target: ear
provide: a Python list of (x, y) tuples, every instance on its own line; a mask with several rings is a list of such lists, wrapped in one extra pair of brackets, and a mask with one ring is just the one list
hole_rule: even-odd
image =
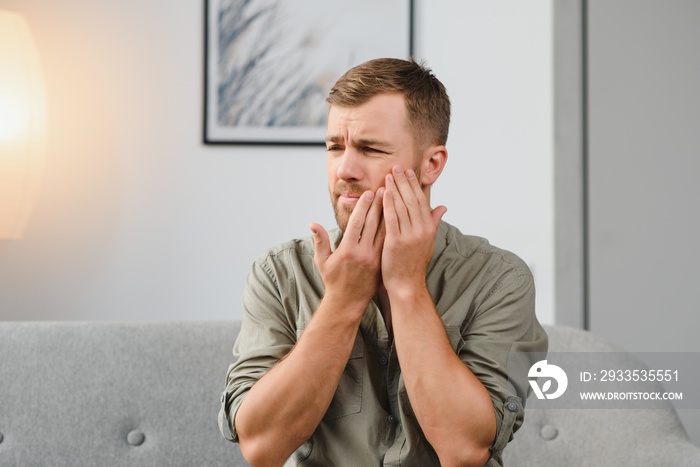
[(442, 145), (435, 145), (426, 149), (421, 158), (421, 185), (426, 186), (433, 185), (440, 175), (447, 161), (448, 155), (447, 149)]

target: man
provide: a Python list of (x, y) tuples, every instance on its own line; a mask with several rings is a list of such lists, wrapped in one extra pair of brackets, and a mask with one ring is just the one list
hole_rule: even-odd
[(450, 102), (443, 85), (427, 69), (412, 61), (379, 58), (354, 67), (338, 80), (327, 100), (330, 105), (326, 139), (329, 189), (339, 229), (328, 232), (315, 222), (310, 226), (313, 236), (271, 249), (254, 263), (243, 297), (244, 319), (234, 350), (237, 360), (229, 369), (219, 421), (223, 436), (240, 444), (241, 451), (252, 465), (366, 466), (383, 465), (426, 466), (501, 465), (501, 451), (523, 421), (523, 400), (527, 395), (527, 380), (508, 381), (508, 352), (545, 352), (547, 339), (535, 316), (533, 279), (525, 264), (512, 254), (489, 245), (485, 239), (463, 235), (442, 220), (446, 207), (430, 208), (430, 188), (446, 165)]

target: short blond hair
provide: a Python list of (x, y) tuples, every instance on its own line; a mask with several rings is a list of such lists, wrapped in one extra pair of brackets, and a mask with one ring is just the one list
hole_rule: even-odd
[(446, 145), (450, 121), (450, 101), (444, 86), (427, 67), (414, 61), (391, 58), (381, 58), (365, 62), (351, 69), (338, 79), (326, 100), (332, 106), (355, 107), (363, 104), (378, 94), (395, 92), (403, 95), (406, 106), (409, 127), (413, 132), (417, 150), (421, 150), (431, 145)]

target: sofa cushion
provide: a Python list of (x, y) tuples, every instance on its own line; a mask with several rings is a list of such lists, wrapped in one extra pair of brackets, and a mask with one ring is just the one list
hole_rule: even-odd
[(227, 365), (232, 361), (231, 350), (239, 328), (238, 322), (76, 323), (0, 323), (0, 466), (229, 466), (246, 465), (237, 446), (224, 440), (218, 431), (217, 418)]

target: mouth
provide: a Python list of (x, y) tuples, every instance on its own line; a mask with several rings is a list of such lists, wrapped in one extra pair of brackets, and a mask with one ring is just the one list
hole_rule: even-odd
[(340, 193), (338, 196), (338, 202), (342, 204), (351, 205), (355, 205), (359, 199), (361, 195), (361, 194), (357, 193), (353, 193), (343, 192), (345, 193)]

